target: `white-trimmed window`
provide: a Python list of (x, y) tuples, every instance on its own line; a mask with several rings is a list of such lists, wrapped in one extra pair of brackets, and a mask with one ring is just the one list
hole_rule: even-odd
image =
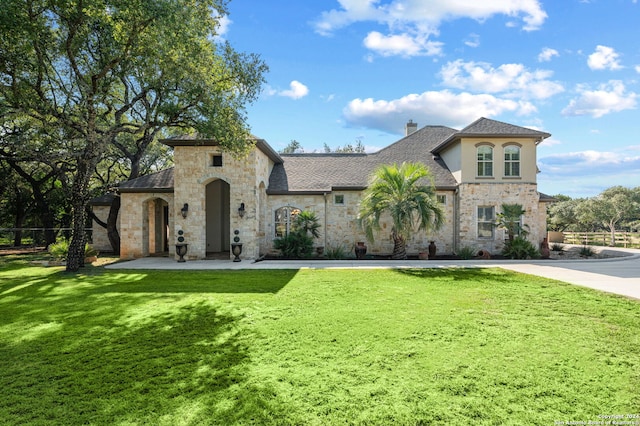
[(275, 211), (274, 220), (274, 237), (279, 238), (286, 236), (289, 232), (294, 219), (301, 211), (300, 209), (292, 206), (286, 206), (279, 208)]
[(334, 194), (334, 204), (337, 205), (344, 205), (345, 203), (345, 199), (344, 194)]
[(493, 239), (494, 237), (495, 208), (492, 206), (479, 206), (477, 209), (477, 235), (479, 239)]
[(445, 205), (446, 203), (446, 195), (443, 195), (437, 194), (436, 197), (437, 203)]
[(481, 145), (477, 147), (477, 177), (493, 177), (493, 147), (489, 145)]
[(509, 145), (504, 148), (504, 177), (520, 177), (520, 147), (516, 145)]

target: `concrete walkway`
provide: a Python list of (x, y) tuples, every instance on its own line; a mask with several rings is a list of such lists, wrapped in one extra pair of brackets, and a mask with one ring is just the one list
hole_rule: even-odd
[(105, 266), (108, 269), (197, 270), (250, 270), (273, 269), (367, 269), (454, 268), (498, 267), (509, 270), (558, 280), (602, 291), (621, 295), (640, 300), (640, 250), (630, 249), (616, 249), (626, 256), (606, 259), (582, 260), (536, 260), (518, 261), (512, 260), (430, 261), (350, 260), (314, 260), (302, 261), (268, 260), (257, 262), (246, 260), (235, 262), (228, 260), (199, 260), (180, 263), (170, 258), (151, 257), (121, 262)]

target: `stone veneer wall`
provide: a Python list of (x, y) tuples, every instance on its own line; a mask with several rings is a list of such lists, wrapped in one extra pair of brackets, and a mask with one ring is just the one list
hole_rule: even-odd
[[(369, 254), (390, 254), (393, 250), (393, 242), (390, 236), (391, 224), (389, 219), (382, 219), (381, 224), (382, 230), (374, 236), (374, 243), (367, 242), (364, 232), (360, 228), (357, 220), (361, 191), (337, 191), (323, 195), (275, 195), (269, 196), (268, 208), (269, 212), (269, 218), (266, 233), (268, 237), (267, 251), (262, 253), (273, 252), (274, 224), (275, 211), (280, 207), (291, 206), (301, 209), (315, 212), (321, 225), (319, 238), (315, 240), (315, 245), (330, 248), (343, 247), (348, 254), (352, 254), (356, 242), (361, 241), (366, 242)], [(443, 207), (445, 211), (445, 224), (440, 230), (434, 233), (427, 233), (420, 231), (411, 237), (407, 243), (407, 250), (409, 254), (416, 254), (421, 251), (426, 251), (430, 241), (435, 241), (439, 254), (449, 254), (453, 252), (454, 237), (453, 233), (454, 211), (454, 197), (452, 192), (439, 192), (438, 195), (446, 195), (447, 201)], [(344, 195), (344, 204), (335, 204), (335, 195)]]
[[(174, 228), (173, 223), (175, 215), (174, 210), (174, 194), (168, 193), (123, 193), (121, 196), (121, 208), (119, 214), (121, 243), (120, 252), (120, 258), (125, 259), (137, 258), (141, 257), (148, 256), (150, 251), (150, 243), (154, 242), (156, 238), (155, 235), (151, 235), (150, 226), (153, 225), (153, 216), (156, 212), (156, 203), (153, 201), (159, 199), (168, 203), (169, 209), (169, 230)], [(169, 233), (169, 253), (175, 253), (175, 249), (174, 242)]]
[(527, 239), (537, 247), (546, 235), (546, 206), (539, 202), (539, 195), (537, 191), (537, 185), (533, 183), (464, 183), (459, 186), (458, 196), (460, 221), (458, 248), (468, 246), (479, 250), (484, 249), (497, 254), (502, 250), (506, 236), (505, 230), (495, 229), (494, 239), (477, 239), (477, 206), (494, 206), (496, 214), (500, 212), (502, 204), (520, 204), (526, 212), (523, 218), (523, 224), (529, 226)]
[[(185, 239), (189, 246), (187, 259), (203, 259), (206, 255), (206, 204), (205, 189), (207, 184), (219, 178), (229, 184), (230, 231), (232, 242), (236, 229), (243, 247), (242, 258), (252, 259), (259, 256), (261, 241), (259, 229), (260, 213), (257, 207), (260, 182), (267, 182), (272, 165), (261, 151), (254, 149), (245, 158), (235, 158), (231, 155), (220, 151), (218, 146), (176, 146), (174, 152), (174, 184), (175, 204), (174, 211), (179, 212), (185, 202), (189, 204), (189, 211), (187, 219), (177, 218), (174, 239), (179, 230), (183, 230)], [(212, 167), (212, 155), (223, 155), (223, 167)], [(241, 203), (245, 204), (245, 215), (241, 219), (238, 214), (238, 209)]]
[[(114, 252), (109, 241), (106, 229), (94, 221), (92, 223), (92, 237), (91, 244), (93, 248), (100, 252)], [(101, 220), (106, 223), (110, 210), (110, 206), (100, 205), (96, 205), (92, 207), (93, 213)], [(121, 215), (119, 213), (116, 226), (120, 232), (120, 219)]]

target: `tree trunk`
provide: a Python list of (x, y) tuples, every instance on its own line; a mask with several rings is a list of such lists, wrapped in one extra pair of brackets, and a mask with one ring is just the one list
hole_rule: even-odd
[(615, 247), (615, 222), (614, 224), (610, 224), (610, 247)]
[(72, 202), (73, 207), (72, 220), (72, 234), (71, 241), (69, 245), (66, 270), (68, 272), (77, 272), (84, 264), (86, 239), (85, 228), (85, 218), (83, 197), (74, 192)]
[(121, 204), (121, 199), (119, 195), (116, 195), (111, 205), (107, 221), (107, 235), (111, 246), (115, 255), (120, 255), (120, 237), (117, 228), (117, 219), (119, 212)]
[(85, 150), (85, 157), (81, 160), (79, 160), (72, 186), (71, 198), (72, 214), (72, 234), (71, 241), (69, 245), (66, 270), (68, 272), (76, 272), (84, 265), (86, 238), (85, 228), (87, 216), (85, 212), (89, 195), (88, 191), (91, 174), (95, 167), (98, 161), (98, 150), (91, 143)]
[(392, 255), (392, 260), (403, 260), (407, 259), (406, 248), (406, 242), (404, 238), (394, 232), (392, 235), (394, 242), (394, 247)]
[(14, 239), (13, 246), (18, 247), (22, 245), (22, 230), (19, 228), (22, 228), (26, 217), (26, 209), (22, 199), (21, 193), (17, 185), (15, 189), (16, 199), (16, 211), (14, 224), (14, 228), (16, 228), (14, 235)]

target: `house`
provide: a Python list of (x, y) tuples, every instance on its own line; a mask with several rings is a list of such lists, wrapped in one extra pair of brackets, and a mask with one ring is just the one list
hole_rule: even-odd
[[(211, 253), (229, 254), (230, 245), (236, 236), (243, 245), (242, 258), (253, 259), (273, 251), (273, 240), (287, 233), (293, 210), (309, 210), (316, 213), (321, 225), (317, 246), (343, 248), (352, 252), (355, 242), (366, 240), (357, 220), (358, 204), (371, 174), (378, 165), (420, 161), (429, 168), (434, 177), (438, 200), (442, 205), (446, 218), (443, 228), (433, 233), (417, 232), (406, 242), (409, 254), (425, 250), (430, 241), (435, 241), (440, 253), (453, 253), (463, 247), (472, 247), (498, 253), (504, 245), (505, 233), (492, 225), (503, 203), (520, 203), (526, 212), (521, 222), (528, 227), (530, 240), (537, 245), (546, 235), (546, 203), (553, 200), (537, 191), (536, 147), (551, 134), (485, 118), (481, 118), (461, 130), (440, 126), (428, 126), (418, 129), (416, 123), (409, 122), (406, 127), (406, 136), (386, 148), (371, 154), (336, 153), (278, 154), (263, 139), (255, 138), (255, 148), (244, 158), (238, 159), (222, 151), (214, 140), (180, 137), (160, 141), (174, 148), (174, 168), (122, 183), (119, 187), (121, 207), (119, 220), (122, 258), (135, 258), (164, 253), (175, 255), (175, 244), (181, 236), (188, 245), (187, 259), (204, 259)], [(390, 223), (382, 220), (383, 229), (373, 243), (368, 243), (368, 254), (392, 253), (393, 243), (390, 237)]]

